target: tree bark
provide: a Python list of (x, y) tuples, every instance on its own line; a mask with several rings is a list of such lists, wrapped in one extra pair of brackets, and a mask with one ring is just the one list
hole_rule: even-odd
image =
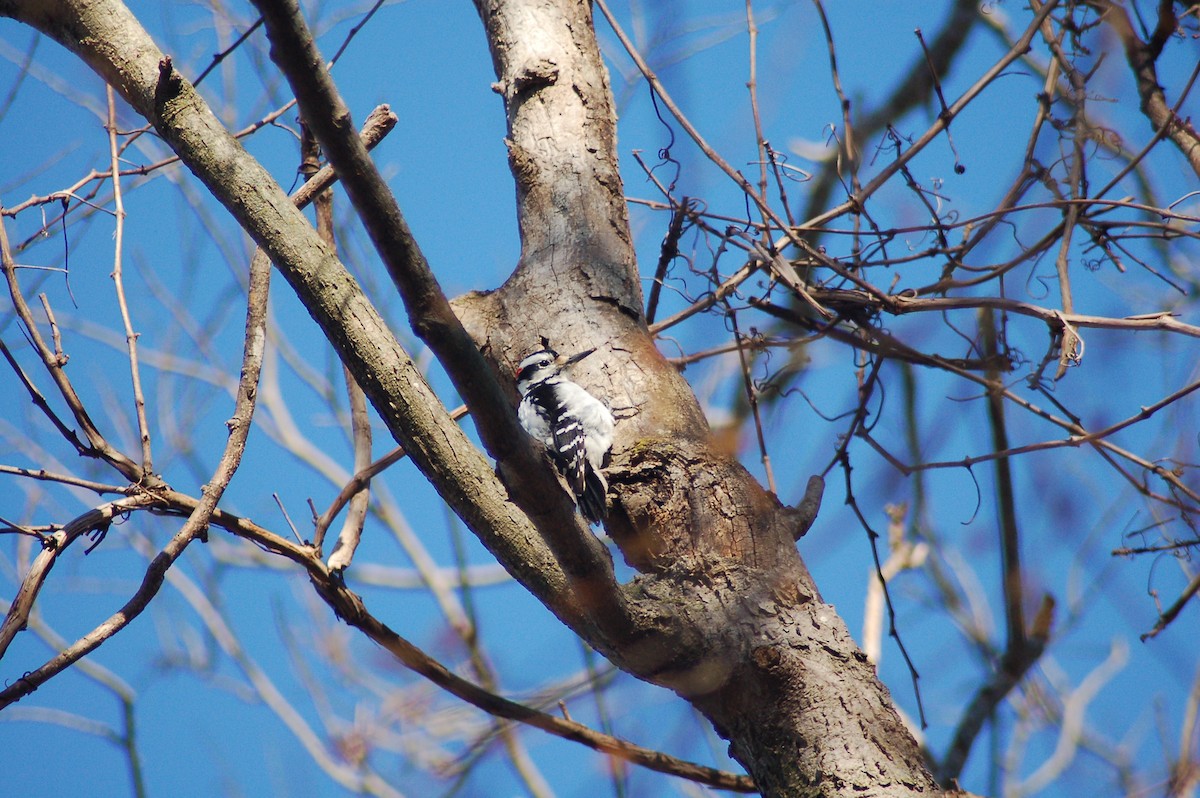
[(562, 351), (599, 347), (578, 369), (580, 380), (618, 410), (617, 437), (609, 477), (617, 497), (607, 528), (638, 577), (624, 589), (633, 635), (627, 640), (590, 640), (626, 670), (677, 692), (709, 717), (766, 796), (888, 796), (939, 793), (915, 741), (894, 710), (891, 699), (832, 607), (824, 604), (793, 543), (800, 515), (763, 489), (741, 465), (712, 449), (704, 415), (679, 373), (657, 352), (647, 331), (617, 160), (615, 118), (607, 75), (595, 40), (590, 4), (583, 0), (475, 0), (487, 34), (508, 119), (508, 139), (523, 245), (519, 267), (498, 291), (462, 297), (454, 303), (465, 325), (499, 364), (512, 364), (543, 335)]

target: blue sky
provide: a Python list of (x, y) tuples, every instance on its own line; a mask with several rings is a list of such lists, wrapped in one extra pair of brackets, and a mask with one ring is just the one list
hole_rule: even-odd
[[(1037, 671), (1037, 683), (1071, 691), (1109, 677), (1085, 715), (1102, 743), (1123, 749), (1145, 777), (1162, 774), (1163, 749), (1175, 756), (1185, 697), (1196, 675), (1194, 606), (1157, 640), (1138, 642), (1156, 616), (1150, 589), (1171, 602), (1188, 579), (1187, 566), (1168, 559), (1113, 560), (1124, 535), (1158, 519), (1096, 455), (1067, 447), (1013, 461), (1031, 593), (1046, 590), (1058, 600), (1057, 636)], [(519, 253), (501, 107), (479, 20), (467, 2), (414, 0), (385, 6), (348, 49), (334, 72), (356, 119), (387, 101), (401, 122), (375, 154), (447, 294), (494, 287), (509, 273)], [(176, 489), (195, 492), (212, 471), (231, 406), (228, 374), (236, 375), (243, 311), (239, 286), (249, 246), (187, 172), (175, 166), (127, 194), (126, 276), (142, 298), (135, 306), (158, 445), (156, 465)], [(181, 583), (167, 586), (151, 610), (92, 657), (136, 692), (138, 738), (150, 794), (342, 795), (249, 687), (247, 672), (221, 646)], [(442, 794), (428, 775), (405, 761), (404, 746), (422, 740), (421, 721), (478, 720), (336, 625), (294, 569), (246, 569), (220, 533), (207, 550), (189, 553), (178, 569), (223, 613), (256, 665), (312, 728), (333, 717), (346, 724), (425, 706), (398, 726), (397, 752), (378, 751), (376, 763), (405, 795)], [(286, 533), (273, 493), (302, 527), (309, 497), (321, 508), (337, 491), (335, 472), (353, 461), (335, 412), (345, 407), (332, 354), (281, 280), (271, 292), (275, 324), (286, 338), (271, 374), (298, 430), (327, 459), (305, 465), (276, 440), (281, 405), (264, 406), (227, 506)], [(28, 76), (18, 77), (33, 32), (6, 20), (0, 24), (0, 97), (14, 93), (0, 124), (0, 206), (56, 191), (107, 162), (102, 83), (56, 44), (40, 41)], [(725, 160), (753, 175), (756, 153), (746, 89), (747, 40), (741, 3), (699, 2), (616, 6), (674, 97)], [(29, 293), (46, 292), (64, 327), (74, 380), (111, 421), (106, 431), (129, 452), (135, 437), (111, 280), (112, 218), (78, 213), (69, 223), (70, 281), (51, 271), (22, 274)], [(760, 107), (767, 138), (804, 170), (840, 120), (824, 39), (809, 2), (758, 5)], [(1019, 65), (995, 83), (952, 127), (963, 176), (942, 138), (913, 162), (913, 174), (965, 216), (988, 210), (1010, 180), (1027, 134), (1040, 81)], [(1055, 391), (1092, 428), (1119, 420), (1197, 377), (1194, 338), (1090, 331), (1085, 359)], [(526, 701), (543, 684), (581, 677), (589, 662), (577, 641), (519, 587), (502, 583), (469, 591), (485, 647), (506, 691)], [(800, 397), (769, 408), (765, 429), (781, 498), (796, 501), (808, 476), (825, 467), (846, 424), (821, 420), (853, 408), (854, 374), (849, 350), (828, 343), (811, 346)], [(900, 629), (920, 672), (933, 751), (943, 752), (961, 708), (987, 669), (940, 604), (927, 575), (905, 573), (893, 585)], [(0, 746), (10, 752), (5, 781), (15, 794), (129, 795), (122, 756), (110, 743), (8, 711), (0, 714)], [(992, 467), (927, 472), (925, 523), (945, 542), (945, 563), (1000, 640)], [(136, 588), (145, 560), (135, 549), (140, 535), (162, 545), (177, 521), (139, 517), (118, 528), (89, 556), (76, 547), (57, 565), (41, 613), (57, 633), (72, 639), (108, 616)], [(918, 51), (912, 29), (938, 30), (945, 4), (828, 3), (844, 86), (858, 108), (885, 97)], [(833, 472), (818, 525), (799, 544), (824, 596), (859, 636), (871, 556), (865, 534), (846, 507), (841, 475)], [(619, 676), (603, 699), (620, 736), (726, 768), (723, 742), (669, 693)], [(952, 460), (988, 451), (986, 415), (976, 387), (921, 373), (916, 410), (925, 460)], [(253, 19), (248, 6), (231, 7), (228, 20), (199, 5), (140, 3), (132, 7), (185, 73), (194, 75)], [(619, 148), (628, 196), (660, 200), (630, 154), (640, 150), (650, 163), (670, 139), (609, 29), (600, 24), (620, 111)], [(454, 567), (456, 544), (485, 571), (495, 563), (446, 512), (413, 468), (401, 462), (385, 480), (409, 528), (439, 566)], [(287, 100), (259, 34), (203, 87), (220, 115), (237, 129)], [(465, 661), (434, 600), (423, 590), (375, 587), (350, 578), (380, 617), (451, 666)], [(1145, 275), (1103, 268), (1075, 273), (1078, 312), (1123, 315), (1192, 305)], [(520, 736), (558, 795), (612, 792), (601, 758), (572, 744), (528, 730)], [(0, 463), (44, 462), (25, 430), (68, 468), (76, 468), (11, 377), (0, 381)], [(1197, 461), (1197, 407), (1195, 397), (1118, 436), (1118, 442), (1148, 457)], [(877, 531), (886, 528), (885, 504), (914, 501), (916, 486), (857, 441), (851, 448), (857, 501)], [(95, 498), (0, 477), (0, 515), (34, 524), (65, 520), (96, 502)], [(79, 672), (67, 672), (16, 707), (61, 709), (114, 726), (121, 722), (113, 695)], [(703, 198), (714, 213), (744, 216), (745, 200), (674, 128), (680, 194)], [(428, 359), (408, 334), (404, 313), (363, 237), (347, 224), (346, 259), (414, 354)], [(1129, 151), (1140, 148), (1151, 132), (1130, 101), (1122, 58), (1112, 52), (1100, 84), (1122, 103), (1093, 102)], [(1041, 795), (1122, 794), (1112, 770), (1085, 752)], [(691, 367), (686, 373), (713, 419), (721, 419), (738, 395), (728, 359)], [(996, 37), (979, 29), (943, 89), (956, 98), (1004, 52)], [(296, 157), (292, 132), (269, 126), (246, 141), (285, 187), (292, 184)], [(499, 749), (462, 785), (462, 795), (524, 795)], [(962, 354), (963, 343), (927, 316), (887, 320), (887, 330), (945, 353)], [(410, 569), (411, 552), (376, 518), (356, 562)], [(900, 374), (891, 366), (892, 386), (883, 402), (874, 436), (895, 453), (905, 453)], [(644, 277), (656, 260), (667, 217), (635, 205), (630, 213)], [(663, 352), (694, 351), (728, 339), (720, 320), (709, 317), (671, 331)], [(904, 713), (916, 715), (913, 692), (896, 647), (885, 640), (880, 674)], [(314, 10), (326, 54), (335, 50), (362, 11), (355, 6)], [(1049, 260), (1021, 273), (1008, 287), (1018, 299), (1054, 304)], [(10, 681), (45, 660), (47, 646), (25, 632), (5, 656), (2, 677)], [(1169, 151), (1150, 170), (1159, 197), (1183, 197), (1195, 184)], [(873, 209), (882, 224), (922, 223), (921, 212), (899, 188), (881, 193)], [(310, 653), (344, 637), (364, 684), (320, 666)], [(1060, 742), (1053, 730), (1034, 733), (1017, 771), (1035, 777)], [(63, 234), (59, 228), (17, 256), (20, 263), (62, 266)], [(1061, 433), (1024, 414), (1011, 412), (1013, 445), (1061, 437)], [(1039, 322), (1015, 320), (1014, 342), (1036, 361), (1046, 340)], [(1047, 212), (1024, 214), (1012, 238), (986, 250), (991, 258), (1047, 225)], [(1163, 71), (1168, 96), (1175, 97), (1189, 54), (1175, 42)], [(974, 791), (989, 791), (985, 734), (963, 782)], [(634, 770), (629, 794), (677, 794), (684, 788)], [(1, 539), (0, 596), (11, 597), (18, 543)], [(22, 242), (43, 223), (36, 208), (6, 221), (10, 241)], [(0, 336), (33, 368), (11, 312), (0, 308)], [(572, 717), (599, 726), (601, 713), (586, 692), (568, 699)], [(919, 136), (936, 112), (925, 107), (896, 122), (902, 133)], [(896, 270), (903, 284), (922, 284), (941, 264), (922, 262)], [(996, 2), (988, 11), (1018, 30), (1028, 18), (1016, 4)], [(864, 143), (864, 174), (874, 174), (889, 156)], [(150, 162), (164, 150), (147, 135), (133, 159)], [(752, 434), (745, 435), (743, 460), (761, 476)], [(1092, 181), (1099, 185), (1120, 163), (1097, 159)], [(450, 407), (457, 404), (435, 366), (430, 376)], [(1195, 264), (1196, 246), (1184, 244), (1176, 267)], [(1006, 707), (999, 746), (1007, 746), (1014, 713)], [(701, 268), (709, 242), (688, 237)], [(660, 318), (683, 305), (668, 291)], [(1055, 141), (1047, 137), (1038, 156), (1053, 161)], [(391, 447), (379, 426), (375, 453)], [(68, 750), (48, 768), (45, 752)], [(122, 127), (139, 122), (122, 107)]]

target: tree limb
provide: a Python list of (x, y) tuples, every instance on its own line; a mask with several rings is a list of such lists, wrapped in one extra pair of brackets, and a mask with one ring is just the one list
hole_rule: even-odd
[(1162, 87), (1159, 83), (1156, 63), (1168, 38), (1175, 28), (1175, 21), (1172, 2), (1162, 2), (1159, 7), (1160, 13), (1158, 23), (1150, 41), (1144, 43), (1136, 33), (1127, 8), (1107, 0), (1095, 0), (1091, 4), (1100, 11), (1104, 19), (1121, 41), (1130, 67), (1137, 84), (1137, 91), (1141, 101), (1141, 109), (1156, 133), (1164, 132), (1179, 149), (1196, 175), (1200, 177), (1200, 135), (1189, 120), (1179, 116), (1167, 101)]
[(272, 45), (271, 55), (291, 84), (305, 117), (329, 161), (340, 174), (344, 186), (403, 299), (414, 331), (435, 352), (469, 408), (484, 445), (500, 464), (500, 474), (520, 474), (522, 478), (505, 480), (511, 496), (524, 509), (553, 549), (560, 564), (572, 578), (587, 581), (589, 593), (612, 592), (616, 585), (608, 552), (579, 519), (572, 504), (561, 500), (561, 491), (554, 491), (557, 481), (518, 424), (510, 399), (501, 389), (494, 374), (452, 310), (406, 222), (395, 199), (361, 142), (353, 133), (350, 116), (295, 0), (258, 1)]
[(30, 5), (0, 0), (0, 13), (30, 24), (75, 52), (141, 113), (273, 260), (353, 373), (392, 433), (453, 509), (527, 588), (564, 617), (578, 619), (583, 614), (558, 563), (532, 524), (508, 502), (507, 494), (488, 463), (447, 413), (357, 282), (320, 241), (313, 228), (265, 170), (234, 139), (122, 3), (110, 0), (87, 4), (56, 0)]

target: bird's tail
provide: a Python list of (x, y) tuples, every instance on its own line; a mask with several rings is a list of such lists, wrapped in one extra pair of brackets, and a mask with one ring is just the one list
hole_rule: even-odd
[(606, 500), (607, 484), (603, 476), (588, 463), (586, 470), (584, 490), (578, 497), (578, 506), (585, 519), (592, 524), (600, 523), (605, 517), (607, 513), (607, 504)]

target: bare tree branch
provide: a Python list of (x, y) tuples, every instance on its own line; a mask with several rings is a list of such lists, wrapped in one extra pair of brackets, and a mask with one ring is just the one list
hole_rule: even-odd
[[(260, 245), (296, 291), (362, 385), (394, 436), (489, 548), (516, 571), (524, 584), (545, 602), (571, 617), (580, 615), (560, 566), (532, 525), (508, 503), (507, 494), (487, 462), (445, 412), (420, 373), (354, 279), (320, 241), (309, 224), (260, 165), (240, 147), (122, 3), (111, 0), (87, 8), (62, 0), (41, 5), (36, 14), (26, 7), (0, 6), (0, 12), (21, 19), (64, 43), (119, 90), (128, 102), (141, 112)], [(121, 58), (114, 59), (98, 43), (121, 42)], [(568, 506), (570, 500), (561, 493), (561, 505)]]
[[(1127, 8), (1107, 0), (1097, 0), (1091, 3), (1102, 15), (1105, 21), (1117, 35), (1124, 46), (1126, 57), (1135, 78), (1143, 112), (1157, 133), (1164, 133), (1179, 149), (1196, 175), (1200, 177), (1200, 135), (1188, 119), (1182, 119), (1167, 101), (1162, 87), (1159, 82), (1156, 63), (1168, 38), (1175, 29), (1174, 3), (1160, 3), (1159, 20), (1152, 41), (1144, 42), (1136, 35)], [(1182, 103), (1187, 91), (1191, 86), (1190, 82), (1177, 102)]]
[[(547, 505), (546, 498), (555, 496), (554, 479), (518, 425), (512, 406), (474, 343), (451, 308), (410, 231), (392, 193), (348, 124), (350, 115), (335, 86), (296, 2), (259, 3), (272, 44), (272, 56), (292, 85), (302, 109), (328, 160), (341, 174), (344, 185), (405, 302), (414, 331), (436, 352), (469, 407), (486, 448), (499, 461), (501, 475), (514, 469), (526, 478), (507, 481), (512, 497), (534, 519), (562, 567), (572, 578), (586, 581), (588, 593), (611, 592), (615, 586), (610, 558), (598, 540), (589, 533), (570, 503), (558, 500)], [(573, 600), (563, 595), (564, 611), (579, 612), (578, 607), (567, 610)]]
[(113, 269), (111, 276), (114, 282), (118, 304), (124, 327), (142, 458), (141, 466), (143, 474), (153, 474), (152, 442), (146, 414), (146, 404), (142, 386), (137, 343), (138, 335), (134, 331), (127, 301), (123, 275), (123, 256), (125, 221), (125, 212), (119, 170), (118, 137), (115, 94), (109, 85), (106, 89), (108, 113), (107, 128), (110, 150), (115, 223)]

